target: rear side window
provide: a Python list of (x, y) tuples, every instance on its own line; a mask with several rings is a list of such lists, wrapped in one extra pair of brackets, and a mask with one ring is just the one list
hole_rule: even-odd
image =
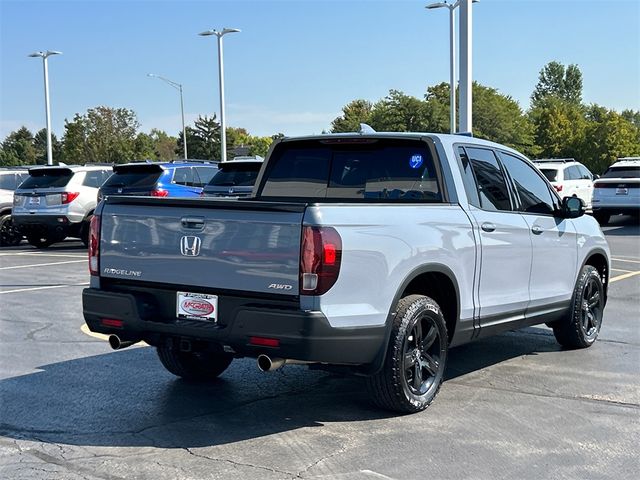
[(187, 186), (194, 186), (194, 177), (193, 172), (191, 167), (181, 167), (175, 169), (172, 183)]
[(147, 187), (151, 188), (156, 184), (162, 172), (161, 171), (155, 172), (147, 172), (143, 171), (129, 170), (130, 171), (114, 172), (104, 183), (103, 187), (123, 188), (121, 187), (140, 188)]
[(545, 177), (551, 182), (553, 182), (557, 181), (558, 175), (558, 171), (557, 169), (553, 169), (543, 168), (544, 169), (540, 169), (540, 170)]
[(23, 189), (42, 188), (58, 188), (66, 186), (73, 176), (72, 170), (66, 169), (44, 169), (41, 171), (36, 171), (30, 172), (30, 176), (26, 179), (20, 187)]
[(237, 164), (221, 165), (219, 170), (208, 184), (211, 186), (253, 186), (257, 177), (258, 172), (261, 166), (261, 163), (239, 163)]
[(567, 168), (564, 173), (565, 179), (566, 180), (577, 180), (581, 179), (582, 175), (579, 170), (577, 166), (574, 165)]
[(602, 178), (640, 178), (640, 167), (610, 167), (602, 176)]
[(548, 214), (554, 214), (555, 206), (554, 198), (547, 184), (534, 168), (525, 163), (523, 160), (514, 156), (503, 152), (499, 152), (500, 157), (506, 169), (513, 181), (520, 204), (519, 210), (527, 213)]
[(218, 172), (218, 168), (212, 167), (206, 167), (194, 167), (199, 178), (199, 186), (203, 186), (207, 185), (216, 174)]
[(99, 188), (104, 182), (105, 178), (105, 172), (102, 170), (96, 170), (92, 171), (88, 171), (85, 173), (85, 177), (83, 181), (83, 185), (90, 187)]
[(439, 181), (431, 151), (424, 142), (413, 140), (381, 139), (355, 143), (338, 143), (318, 141), (301, 142), (294, 145), (283, 144), (272, 156), (266, 176), (266, 180), (261, 193), (261, 197), (294, 197), (311, 199), (408, 201), (441, 202), (442, 198)]
[(508, 190), (504, 175), (492, 150), (480, 148), (470, 148), (466, 147), (465, 149), (472, 165), (476, 180), (481, 208), (485, 210), (494, 211), (507, 211), (512, 209)]

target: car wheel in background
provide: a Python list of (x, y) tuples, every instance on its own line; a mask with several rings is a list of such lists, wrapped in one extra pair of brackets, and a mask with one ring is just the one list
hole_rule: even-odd
[(610, 218), (610, 214), (600, 213), (594, 213), (593, 215), (600, 225), (605, 225), (609, 222)]
[(55, 243), (63, 240), (65, 237), (55, 237), (48, 235), (37, 235), (33, 234), (31, 235), (27, 235), (27, 240), (29, 244), (37, 248), (46, 248)]
[(15, 246), (19, 244), (22, 239), (22, 235), (16, 228), (13, 224), (11, 215), (4, 215), (0, 217), (0, 246)]

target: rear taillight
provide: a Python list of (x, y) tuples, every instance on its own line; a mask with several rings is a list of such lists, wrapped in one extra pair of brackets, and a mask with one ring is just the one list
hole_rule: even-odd
[(167, 197), (169, 194), (170, 193), (166, 190), (159, 188), (157, 189), (155, 189), (150, 192), (150, 195), (156, 197)]
[(95, 276), (99, 275), (99, 251), (100, 235), (101, 219), (99, 215), (94, 215), (91, 217), (88, 244), (88, 253), (90, 274)]
[(303, 226), (300, 266), (300, 294), (313, 295), (321, 295), (327, 292), (336, 282), (339, 274), (341, 261), (342, 247), (341, 237), (333, 227), (321, 227)]
[(61, 204), (66, 204), (70, 203), (74, 200), (79, 196), (79, 192), (65, 192), (61, 193)]
[(593, 188), (595, 189), (604, 188), (604, 184), (594, 183)]
[(553, 185), (555, 189), (557, 192), (561, 192), (563, 188), (563, 185), (561, 184), (555, 184), (557, 185)]

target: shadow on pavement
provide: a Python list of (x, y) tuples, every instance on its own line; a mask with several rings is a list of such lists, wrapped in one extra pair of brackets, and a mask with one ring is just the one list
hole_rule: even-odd
[[(369, 403), (362, 378), (340, 376), (296, 366), (288, 366), (270, 374), (259, 373), (253, 360), (237, 360), (217, 381), (207, 384), (192, 384), (171, 376), (160, 365), (152, 348), (132, 348), (127, 350), (46, 365), (39, 372), (0, 381), (0, 435), (12, 438), (76, 445), (111, 446), (152, 446), (166, 448), (186, 448), (227, 444), (307, 427), (322, 426), (324, 422), (359, 422), (392, 417), (396, 414), (378, 410)], [(447, 374), (447, 381), (523, 355), (560, 351), (552, 336), (519, 332), (509, 333), (451, 350)]]
[(637, 217), (626, 215), (620, 215), (616, 216), (612, 216), (610, 221), (607, 225), (602, 227), (603, 231), (606, 236), (619, 236), (640, 235), (640, 219)]

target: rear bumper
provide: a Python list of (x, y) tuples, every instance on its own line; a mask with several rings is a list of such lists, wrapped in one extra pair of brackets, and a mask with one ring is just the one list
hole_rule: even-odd
[(14, 214), (12, 218), (15, 225), (21, 233), (27, 235), (32, 233), (35, 234), (52, 233), (69, 234), (78, 233), (80, 223), (75, 223), (70, 220), (68, 216), (59, 214), (45, 215), (28, 215)]
[(619, 214), (636, 215), (640, 215), (640, 204), (634, 205), (599, 205), (594, 203), (592, 209), (593, 213), (613, 215)]
[[(321, 312), (301, 310), (281, 305), (276, 302), (251, 298), (220, 296), (218, 305), (220, 321), (218, 325), (206, 321), (176, 319), (175, 314), (175, 291), (163, 290), (136, 291), (132, 293), (124, 293), (88, 288), (83, 291), (83, 310), (85, 321), (91, 331), (106, 334), (116, 334), (125, 339), (143, 340), (152, 345), (157, 345), (169, 338), (218, 343), (231, 348), (240, 356), (256, 357), (261, 354), (284, 358), (329, 364), (364, 365), (374, 363), (385, 341), (385, 328), (333, 328)], [(279, 340), (279, 347), (256, 346), (250, 343), (250, 337), (261, 337)], [(105, 319), (123, 320), (123, 328), (106, 327), (101, 321)]]

